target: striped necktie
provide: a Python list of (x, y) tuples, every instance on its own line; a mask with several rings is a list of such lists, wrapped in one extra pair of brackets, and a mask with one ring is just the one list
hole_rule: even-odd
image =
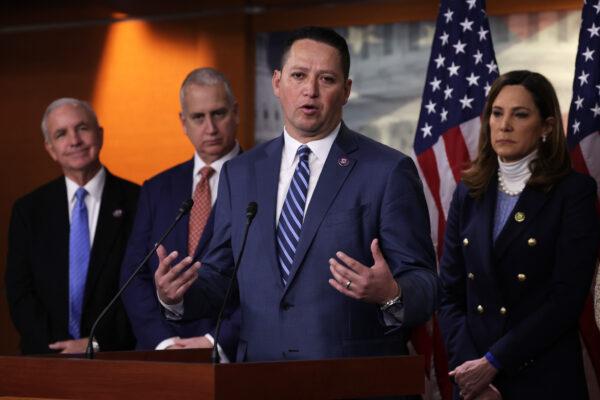
[(302, 145), (298, 148), (297, 153), (299, 160), (290, 184), (280, 216), (277, 231), (277, 245), (282, 282), (286, 285), (290, 275), (296, 249), (300, 239), (308, 189), (310, 174), (308, 159), (311, 151), (307, 145)]
[(82, 336), (80, 330), (81, 324), (81, 319), (90, 254), (90, 238), (88, 220), (88, 213), (84, 199), (88, 193), (82, 186), (75, 192), (76, 202), (72, 212), (70, 228), (69, 253), (69, 332), (73, 339), (78, 339)]

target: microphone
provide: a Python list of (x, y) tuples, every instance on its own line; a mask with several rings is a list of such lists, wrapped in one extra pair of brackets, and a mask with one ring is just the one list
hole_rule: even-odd
[(139, 272), (149, 259), (155, 252), (158, 247), (169, 234), (184, 215), (190, 211), (194, 203), (191, 198), (186, 200), (182, 203), (174, 220), (168, 228), (154, 245), (127, 280), (118, 291), (108, 304), (99, 315), (92, 326), (89, 336), (86, 351), (86, 359), (94, 359), (93, 338), (98, 324), (129, 285), (133, 279)]
[(233, 285), (236, 280), (237, 275), (246, 244), (249, 228), (257, 212), (257, 203), (253, 201), (248, 203), (246, 211), (246, 221), (242, 244), (238, 258), (234, 268), (233, 274), (230, 280), (220, 311), (218, 315), (214, 338), (214, 343), (211, 358), (212, 362), (216, 364), (220, 363), (220, 356), (218, 352), (218, 340), (224, 312), (232, 290)]

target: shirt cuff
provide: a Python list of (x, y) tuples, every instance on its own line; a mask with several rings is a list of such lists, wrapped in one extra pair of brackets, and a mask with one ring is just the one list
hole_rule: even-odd
[(486, 360), (494, 367), (498, 370), (502, 369), (501, 368), (501, 365), (498, 361), (493, 355), (492, 353), (488, 351), (485, 355)]
[(155, 350), (164, 350), (171, 346), (175, 344), (175, 339), (179, 339), (179, 337), (172, 337), (162, 341), (156, 346)]
[(157, 296), (158, 300), (165, 311), (165, 317), (169, 320), (182, 320), (184, 313), (184, 305), (183, 301), (175, 304), (170, 305), (163, 302), (157, 292)]
[[(217, 350), (220, 357), (221, 363), (230, 363), (230, 362), (226, 354), (223, 350), (221, 346), (217, 343)], [(214, 338), (209, 334), (205, 334), (204, 336), (214, 347)]]

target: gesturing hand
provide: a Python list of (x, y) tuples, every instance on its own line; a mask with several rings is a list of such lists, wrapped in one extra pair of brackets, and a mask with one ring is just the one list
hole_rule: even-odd
[(157, 249), (157, 255), (159, 260), (159, 264), (154, 276), (155, 283), (160, 300), (164, 303), (170, 305), (177, 304), (181, 302), (185, 293), (197, 278), (200, 265), (199, 261), (192, 264), (192, 257), (186, 257), (174, 266), (170, 266), (176, 259), (178, 255), (176, 250), (167, 255), (166, 249), (161, 245)]
[(343, 294), (352, 298), (371, 303), (382, 304), (392, 299), (400, 294), (400, 288), (395, 280), (385, 259), (379, 247), (378, 239), (374, 239), (371, 244), (371, 250), (374, 261), (373, 266), (368, 267), (342, 252), (337, 252), (336, 256), (343, 264), (334, 258), (329, 259), (330, 269), (334, 279), (329, 279), (330, 285)]

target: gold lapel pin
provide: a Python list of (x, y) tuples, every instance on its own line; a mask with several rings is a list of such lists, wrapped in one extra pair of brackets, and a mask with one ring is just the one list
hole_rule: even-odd
[(519, 223), (523, 222), (525, 219), (525, 213), (518, 211), (514, 216), (515, 221)]

